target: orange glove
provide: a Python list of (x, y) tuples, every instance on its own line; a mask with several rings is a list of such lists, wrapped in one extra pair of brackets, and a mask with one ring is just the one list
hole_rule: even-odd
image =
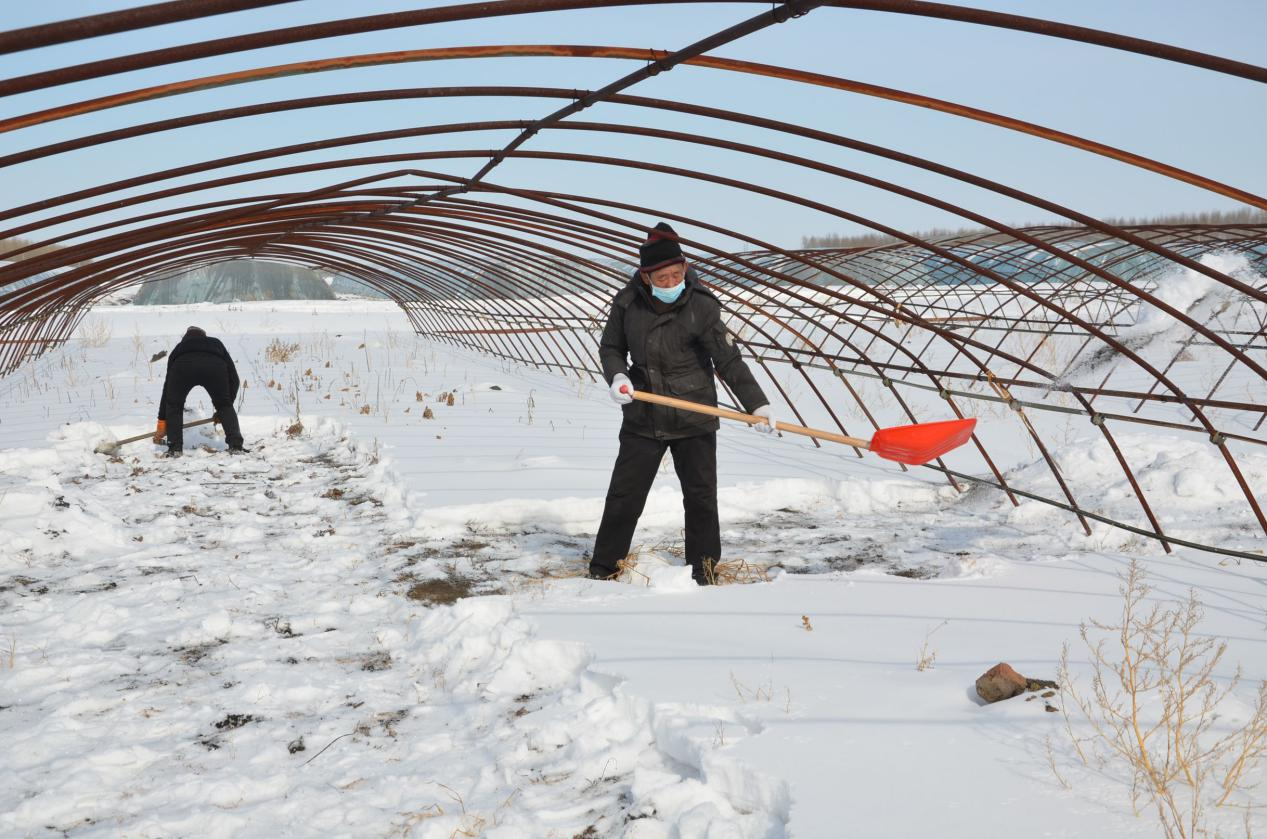
[(158, 420), (156, 426), (155, 432), (152, 439), (155, 444), (161, 444), (166, 435), (166, 424), (165, 420)]

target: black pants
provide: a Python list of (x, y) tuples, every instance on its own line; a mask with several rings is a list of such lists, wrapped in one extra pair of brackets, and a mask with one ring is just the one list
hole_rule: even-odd
[(228, 445), (236, 449), (243, 445), (238, 418), (234, 409), (228, 367), (221, 359), (205, 353), (189, 353), (168, 363), (165, 391), (164, 417), (167, 422), (167, 439), (169, 449), (180, 450), (183, 446), (183, 411), (188, 394), (195, 387), (203, 387), (210, 397), (223, 427)]
[(721, 552), (717, 497), (716, 460), (716, 433), (712, 432), (676, 440), (662, 441), (621, 430), (619, 448), (590, 565), (591, 573), (603, 576), (613, 575), (617, 570), (617, 563), (627, 556), (638, 520), (666, 449), (670, 450), (682, 490), (685, 515), (685, 546), (686, 558), (697, 581), (706, 579), (705, 564), (719, 561)]

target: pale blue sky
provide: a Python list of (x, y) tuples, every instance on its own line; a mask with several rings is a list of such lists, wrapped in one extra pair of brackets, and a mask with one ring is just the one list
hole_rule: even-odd
[[(1141, 56), (1010, 31), (890, 14), (826, 8), (719, 49), (719, 55), (799, 68), (912, 91), (1007, 114), (1117, 146), (1267, 195), (1267, 85)], [(633, 93), (739, 110), (816, 127), (969, 170), (1097, 216), (1143, 215), (1236, 207), (1227, 199), (1061, 146), (929, 111), (825, 89), (685, 67), (638, 85)], [(0, 100), (0, 118), (107, 93), (250, 67), (336, 55), (483, 43), (563, 43), (675, 48), (762, 12), (763, 4), (731, 3), (606, 9), (487, 20), (368, 34), (167, 66)], [(362, 105), (258, 117), (116, 143), (0, 171), (0, 204), (11, 206), (134, 174), (278, 145), (369, 131), (464, 120), (539, 117), (558, 107), (558, 101), (482, 98)], [(402, 65), (279, 79), (152, 102), (0, 135), (0, 154), (130, 124), (249, 103), (361, 89), (488, 84), (594, 88), (635, 69), (634, 62), (570, 59), (498, 59)], [(492, 173), (495, 182), (577, 192), (679, 211), (792, 247), (807, 233), (862, 232), (845, 222), (813, 211), (692, 182), (607, 167), (510, 160)], [(1262, 0), (1071, 0), (1058, 4), (1028, 0), (996, 0), (976, 6), (1110, 30), (1257, 64), (1267, 64), (1267, 3)], [(650, 160), (753, 180), (910, 230), (968, 224), (942, 212), (875, 190), (769, 161), (659, 141), (575, 132), (548, 132), (529, 141), (529, 150), (573, 150)], [(0, 57), (0, 78), (169, 45), (315, 21), (435, 5), (400, 0), (307, 1)], [(904, 184), (1012, 223), (1050, 221), (1045, 213), (949, 180), (857, 153), (746, 128), (607, 105), (586, 111), (577, 119), (637, 123), (714, 135), (812, 157)], [(40, 4), (7, 2), (0, 11), (0, 28), (8, 29), (128, 7), (138, 2), (63, 0)], [(317, 159), (418, 149), (500, 147), (513, 135), (502, 132), (360, 146), (308, 156)], [(343, 171), (205, 195), (204, 200), (276, 189), (308, 188), (366, 173)], [(429, 163), (423, 167), (470, 176), (481, 163), (470, 159)]]

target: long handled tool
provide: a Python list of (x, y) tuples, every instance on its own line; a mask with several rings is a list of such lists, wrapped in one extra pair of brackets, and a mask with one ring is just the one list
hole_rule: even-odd
[[(116, 441), (109, 441), (103, 442), (97, 445), (94, 451), (101, 454), (114, 454), (121, 446), (142, 440), (152, 438), (155, 432), (151, 431), (150, 432)], [(216, 417), (211, 417), (186, 423), (182, 427), (186, 429), (214, 422)]]
[[(845, 444), (868, 450), (883, 458), (911, 465), (920, 465), (936, 458), (963, 444), (971, 437), (976, 423), (976, 418), (962, 419), (880, 429), (868, 440), (792, 424), (775, 422), (777, 429), (786, 432)], [(766, 422), (765, 418), (666, 396), (640, 391), (631, 391), (634, 399), (658, 405), (740, 421), (752, 425)]]

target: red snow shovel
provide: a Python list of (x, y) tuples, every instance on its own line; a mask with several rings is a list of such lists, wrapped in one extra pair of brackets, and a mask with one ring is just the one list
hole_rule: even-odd
[[(883, 458), (910, 465), (920, 465), (941, 456), (966, 442), (972, 435), (976, 422), (975, 418), (963, 419), (894, 427), (877, 430), (870, 441), (826, 431), (780, 422), (776, 423), (777, 430), (845, 444), (868, 450)], [(674, 408), (740, 421), (752, 425), (767, 422), (762, 417), (641, 391), (632, 391), (633, 399)]]
[[(155, 432), (151, 431), (150, 432), (116, 441), (108, 441), (100, 443), (95, 447), (94, 452), (102, 454), (114, 454), (123, 445), (147, 439), (153, 438)], [(215, 416), (190, 422), (183, 425), (185, 429), (210, 423), (216, 420)]]

